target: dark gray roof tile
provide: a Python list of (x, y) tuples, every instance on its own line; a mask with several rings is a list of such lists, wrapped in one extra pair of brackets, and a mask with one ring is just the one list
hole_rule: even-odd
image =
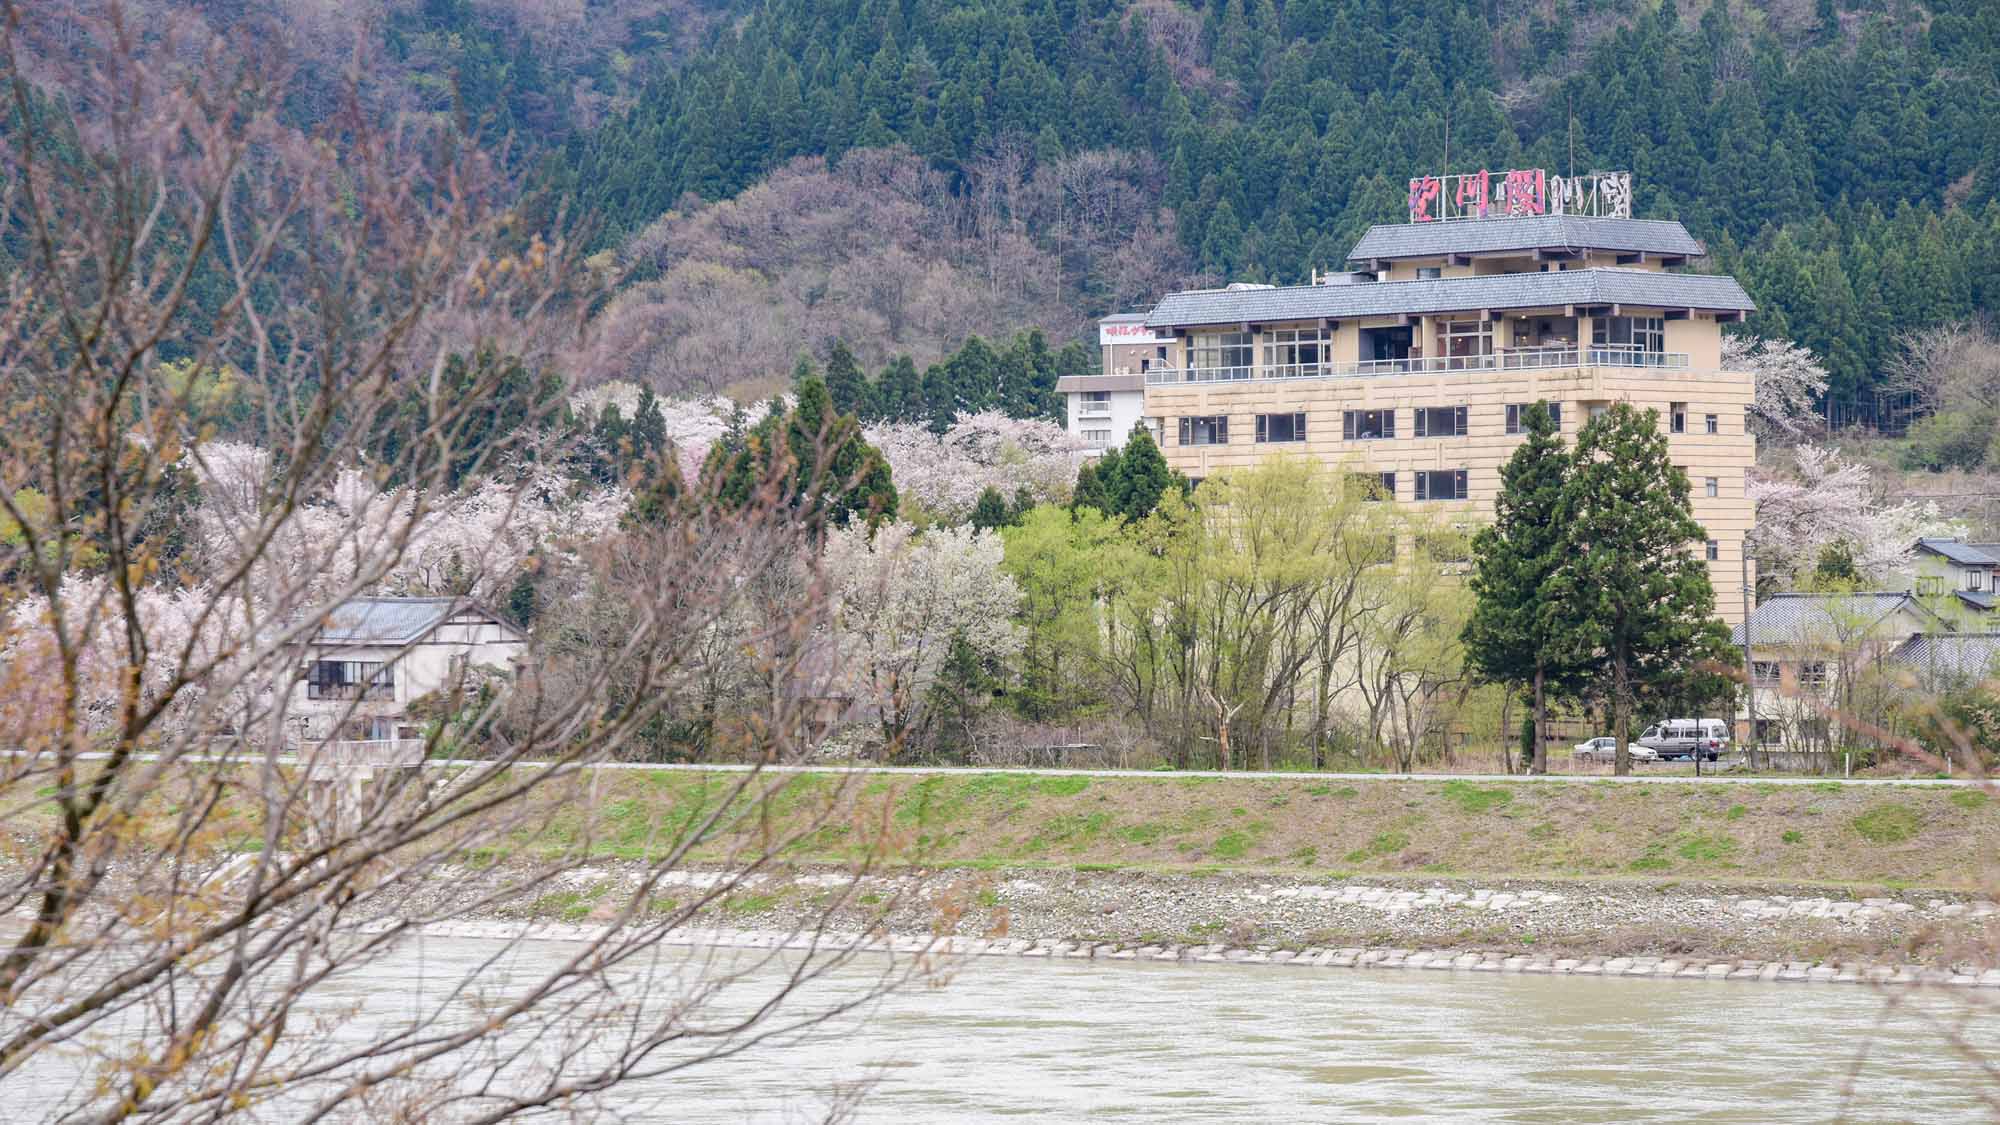
[[(1751, 614), (1749, 623), (1753, 646), (1782, 646), (1832, 642), (1839, 638), (1867, 632), (1900, 609), (1907, 608), (1922, 618), (1936, 622), (1941, 620), (1907, 592), (1860, 592), (1845, 594), (1779, 593), (1759, 604)], [(1740, 623), (1732, 632), (1732, 643), (1742, 645), (1746, 627)]]
[(1173, 327), (1452, 312), (1492, 309), (1621, 304), (1643, 307), (1751, 311), (1756, 305), (1733, 277), (1614, 268), (1589, 269), (1410, 281), (1232, 290), (1196, 290), (1167, 294), (1146, 319), (1148, 327)]
[(1677, 221), (1568, 216), (1537, 216), (1455, 222), (1385, 224), (1371, 227), (1350, 252), (1350, 260), (1425, 258), (1449, 255), (1568, 248), (1693, 257), (1705, 255), (1705, 248)]

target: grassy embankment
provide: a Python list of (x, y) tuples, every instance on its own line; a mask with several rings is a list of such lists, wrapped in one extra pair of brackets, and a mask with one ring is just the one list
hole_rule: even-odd
[[(897, 841), (897, 862), (978, 869), (1039, 866), (1162, 871), (1258, 871), (1313, 877), (1336, 875), (1658, 879), (1979, 890), (2000, 857), (2000, 804), (1981, 791), (1938, 787), (1478, 783), (1460, 780), (1321, 781), (1300, 779), (981, 775), (848, 778), (808, 773), (769, 780), (784, 787), (761, 816), (746, 818), (705, 857), (714, 858), (811, 810), (838, 805), (841, 813), (786, 852), (796, 862), (844, 861), (885, 825)], [(539, 829), (515, 838), (525, 850), (572, 844), (588, 832), (591, 849), (609, 858), (642, 858), (679, 822), (718, 800), (732, 780), (725, 775), (629, 771), (606, 777), (594, 815), (578, 807), (557, 807)]]

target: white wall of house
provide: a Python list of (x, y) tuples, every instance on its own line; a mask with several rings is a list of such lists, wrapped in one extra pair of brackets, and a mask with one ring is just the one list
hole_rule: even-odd
[(1144, 417), (1145, 395), (1143, 390), (1094, 392), (1099, 398), (1093, 402), (1091, 392), (1073, 392), (1066, 394), (1067, 429), (1095, 450), (1120, 448), (1135, 426)]
[[(405, 721), (410, 703), (450, 687), (465, 668), (483, 668), (501, 672), (511, 671), (525, 650), (525, 641), (513, 630), (478, 613), (461, 613), (411, 645), (337, 645), (309, 647), (301, 657), (301, 678), (292, 685), (289, 711), (295, 736), (319, 739), (345, 734), (351, 737), (417, 737)], [(365, 692), (362, 698), (314, 698), (313, 666), (323, 660), (382, 666), (382, 674), (391, 684)]]

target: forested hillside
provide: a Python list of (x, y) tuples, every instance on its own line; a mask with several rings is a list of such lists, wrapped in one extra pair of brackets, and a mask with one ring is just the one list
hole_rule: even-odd
[[(1560, 169), (1574, 167), (1633, 169), (1639, 215), (1681, 217), (1715, 251), (1711, 267), (1739, 273), (1764, 309), (1753, 330), (1794, 337), (1825, 357), (1836, 397), (1870, 390), (1898, 331), (2000, 305), (2000, 211), (1994, 182), (2000, 163), (2000, 6), (1985, 0), (1936, 0), (1928, 6), (1835, 0), (1743, 4), (1561, 0), (1522, 7), (1458, 0), (1413, 5), (1380, 0), (1227, 0), (1211, 3), (1102, 0), (776, 0), (760, 6), (685, 66), (661, 72), (627, 112), (549, 155), (540, 189), (598, 217), (607, 243), (637, 233), (690, 196), (725, 200), (792, 159), (902, 144), (931, 162), (995, 229), (1025, 228), (1059, 259), (1039, 228), (1048, 216), (1008, 211), (1040, 168), (1107, 151), (1158, 206), (1173, 235), (1149, 260), (1157, 273), (1287, 282), (1339, 263), (1364, 225), (1399, 215), (1407, 176), (1444, 167), (1463, 168), (1535, 165)], [(1059, 298), (1080, 313), (1096, 313), (1137, 295), (1110, 276), (1084, 269)]]

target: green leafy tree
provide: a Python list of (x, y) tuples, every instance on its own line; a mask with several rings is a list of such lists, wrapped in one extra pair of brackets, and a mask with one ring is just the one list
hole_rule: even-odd
[(1634, 708), (1643, 701), (1672, 697), (1703, 673), (1701, 664), (1728, 650), (1728, 631), (1713, 617), (1714, 597), (1705, 565), (1693, 550), (1707, 535), (1692, 517), (1687, 474), (1669, 461), (1667, 443), (1656, 411), (1639, 412), (1620, 402), (1582, 428), (1556, 512), (1565, 534), (1562, 562), (1545, 586), (1557, 620), (1559, 645), (1579, 675), (1595, 676), (1610, 704), (1618, 774), (1630, 772), (1629, 736)]
[(1530, 690), (1534, 731), (1532, 771), (1546, 773), (1547, 699), (1551, 679), (1562, 679), (1567, 670), (1560, 659), (1561, 607), (1550, 601), (1550, 584), (1563, 562), (1568, 545), (1560, 515), (1571, 461), (1546, 405), (1536, 402), (1525, 413), (1526, 439), (1502, 468), (1495, 523), (1478, 531), (1471, 544), (1477, 568), (1469, 583), (1477, 601), (1462, 636), (1468, 667), (1482, 680)]
[(1185, 489), (1186, 479), (1170, 468), (1148, 429), (1135, 426), (1117, 461), (1115, 476), (1101, 477), (1112, 504), (1111, 512), (1129, 521), (1144, 519), (1157, 508), (1163, 495), (1170, 489)]

